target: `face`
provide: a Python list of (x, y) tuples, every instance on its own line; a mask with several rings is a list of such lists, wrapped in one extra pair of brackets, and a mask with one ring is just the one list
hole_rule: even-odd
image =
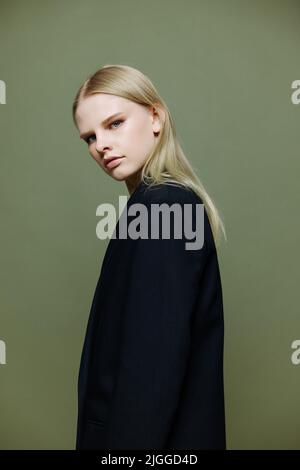
[[(161, 131), (161, 122), (160, 117), (155, 108), (143, 106), (134, 102), (118, 96), (100, 93), (82, 99), (77, 108), (75, 117), (80, 136), (87, 144), (89, 153), (107, 174), (117, 180), (126, 182), (129, 189), (133, 188), (136, 183), (139, 174), (150, 153), (158, 140), (154, 133)], [(121, 157), (108, 163), (107, 158), (116, 156)]]

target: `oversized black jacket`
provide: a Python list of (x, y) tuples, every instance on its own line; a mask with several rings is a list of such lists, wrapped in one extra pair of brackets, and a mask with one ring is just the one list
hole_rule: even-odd
[[(204, 228), (204, 244), (200, 250), (185, 250), (186, 238), (154, 239), (118, 239), (119, 218), (114, 234), (115, 238), (111, 237), (103, 261), (91, 308), (81, 360), (78, 382), (78, 412), (76, 449), (226, 449), (223, 377), (223, 351), (224, 329), (222, 290), (217, 254), (208, 217), (205, 209)], [(130, 197), (124, 210), (128, 212), (132, 204), (141, 203), (150, 209), (151, 204), (193, 204), (202, 204), (202, 200), (193, 192), (181, 186), (163, 184), (149, 189), (143, 181)], [(127, 216), (128, 223), (135, 218)]]

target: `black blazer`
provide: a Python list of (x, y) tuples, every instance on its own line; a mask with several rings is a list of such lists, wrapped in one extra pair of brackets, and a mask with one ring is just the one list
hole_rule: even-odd
[[(224, 328), (222, 290), (216, 249), (207, 215), (205, 210), (204, 245), (200, 250), (186, 250), (184, 246), (186, 239), (146, 239), (118, 238), (119, 219), (114, 232), (116, 237), (110, 239), (103, 261), (91, 308), (81, 360), (78, 382), (78, 412), (76, 449), (226, 449), (223, 377), (223, 346)], [(149, 189), (142, 181), (128, 200), (121, 217), (133, 203), (143, 203), (150, 209), (151, 203), (160, 203), (198, 204), (203, 202), (195, 193), (180, 186), (163, 184)], [(135, 216), (127, 216), (129, 222), (138, 216), (138, 211)]]

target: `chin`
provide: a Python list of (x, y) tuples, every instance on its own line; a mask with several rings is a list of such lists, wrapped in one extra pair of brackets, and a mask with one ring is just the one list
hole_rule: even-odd
[(136, 174), (138, 170), (137, 169), (130, 171), (125, 171), (125, 169), (120, 167), (122, 167), (122, 165), (120, 165), (114, 169), (110, 174), (111, 177), (118, 181), (122, 181), (126, 180)]
[(127, 176), (125, 175), (118, 175), (114, 174), (114, 175), (111, 174), (110, 176), (114, 179), (118, 181), (122, 181), (126, 180)]
[(127, 174), (129, 173), (120, 170), (119, 172), (117, 167), (115, 170), (109, 173), (109, 177), (110, 176), (114, 179), (118, 181), (123, 181), (127, 179), (129, 175)]

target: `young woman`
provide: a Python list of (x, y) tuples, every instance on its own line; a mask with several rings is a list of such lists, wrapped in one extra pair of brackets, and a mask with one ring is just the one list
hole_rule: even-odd
[[(125, 181), (130, 197), (115, 230), (115, 236), (109, 242), (102, 265), (91, 308), (81, 360), (78, 382), (78, 413), (76, 449), (226, 449), (223, 377), (223, 346), (224, 328), (222, 290), (216, 248), (225, 229), (215, 206), (187, 160), (177, 139), (174, 124), (167, 106), (149, 79), (137, 69), (123, 65), (105, 65), (85, 81), (78, 91), (73, 104), (73, 118), (81, 138), (86, 141), (89, 153), (107, 175), (118, 181)], [(158, 204), (170, 208), (175, 204), (184, 212), (185, 205), (204, 207), (204, 242), (199, 249), (186, 249), (187, 236), (156, 237), (136, 237), (118, 238), (119, 223), (125, 213), (129, 222), (134, 204), (142, 204), (150, 214), (153, 205)], [(194, 227), (198, 219), (194, 209), (189, 215)], [(172, 235), (178, 226), (174, 215), (171, 223)]]

